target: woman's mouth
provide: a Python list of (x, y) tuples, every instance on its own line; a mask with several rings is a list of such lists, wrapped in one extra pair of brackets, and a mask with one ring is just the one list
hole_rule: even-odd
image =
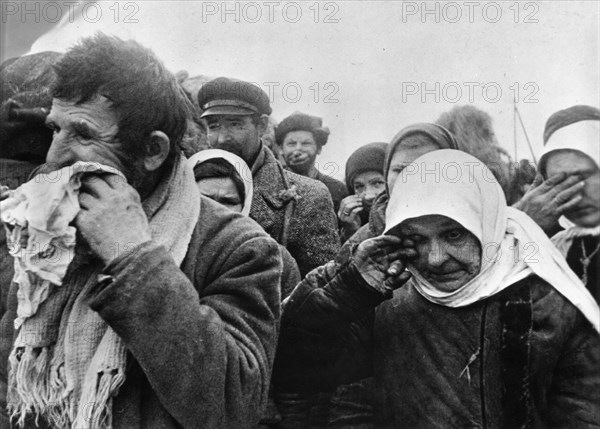
[(444, 282), (453, 281), (457, 280), (461, 278), (465, 275), (465, 270), (459, 268), (459, 270), (443, 272), (438, 273), (430, 272), (429, 275), (430, 279), (439, 282)]

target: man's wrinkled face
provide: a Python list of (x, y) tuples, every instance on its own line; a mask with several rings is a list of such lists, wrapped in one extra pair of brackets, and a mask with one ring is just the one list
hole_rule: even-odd
[(585, 185), (580, 194), (582, 198), (577, 205), (564, 214), (566, 217), (577, 225), (583, 227), (595, 227), (600, 225), (600, 170), (595, 162), (586, 155), (581, 152), (573, 150), (562, 150), (549, 153), (546, 165), (546, 176), (549, 177), (561, 173), (565, 173), (570, 176), (577, 175), (585, 181)]
[(469, 231), (457, 222), (447, 217), (439, 215), (428, 215), (404, 221), (393, 233), (404, 239), (411, 239), (415, 244), (418, 256), (410, 261), (417, 271), (433, 286), (441, 291), (450, 292), (458, 289), (476, 276), (481, 271), (481, 246), (479, 240)]
[[(52, 130), (53, 134), (52, 142), (46, 157), (46, 164), (41, 171), (46, 173), (70, 166), (77, 162), (93, 162), (116, 168), (124, 174), (128, 183), (134, 186), (139, 183), (135, 165), (125, 160), (128, 158), (123, 150), (122, 144), (116, 137), (119, 128), (117, 116), (107, 98), (99, 96), (89, 101), (79, 104), (69, 101), (54, 98), (51, 110), (46, 119), (46, 126)], [(84, 240), (78, 240), (77, 253), (81, 255), (89, 255), (89, 244)]]
[(385, 190), (385, 182), (382, 172), (370, 170), (368, 171), (364, 171), (359, 173), (354, 177), (353, 182), (354, 193), (360, 198), (367, 207), (370, 207), (377, 196)]
[(53, 132), (53, 140), (46, 157), (49, 169), (56, 170), (73, 164), (78, 161), (91, 162), (96, 162), (116, 168), (121, 171), (130, 179), (130, 171), (124, 160), (127, 159), (120, 143), (116, 138), (118, 130), (118, 119), (111, 107), (109, 100), (104, 97), (100, 96), (92, 100), (81, 104), (54, 98), (50, 113), (46, 119), (46, 124)]
[(284, 138), (281, 146), (283, 155), (287, 165), (292, 171), (303, 174), (306, 174), (314, 164), (317, 156), (321, 151), (315, 140), (312, 132), (301, 130), (288, 132)]
[(233, 115), (212, 115), (204, 118), (207, 129), (207, 136), (209, 144), (212, 148), (216, 148), (228, 151), (237, 155), (243, 159), (247, 164), (251, 166), (260, 148), (260, 138), (262, 133), (257, 125), (252, 121), (251, 116)]

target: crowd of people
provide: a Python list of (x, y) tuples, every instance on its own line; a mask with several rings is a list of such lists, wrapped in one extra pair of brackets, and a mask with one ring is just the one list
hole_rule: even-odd
[(316, 161), (331, 132), (320, 117), (297, 111), (276, 124), (268, 95), (252, 83), (222, 77), (191, 85), (187, 74), (172, 75), (149, 48), (102, 33), (82, 40), (65, 53), (42, 53), (9, 60), (0, 67), (2, 87), (1, 223), (0, 426), (26, 428), (235, 428), (600, 427), (600, 109), (588, 105), (567, 106), (547, 119), (539, 163), (514, 162), (496, 140), (490, 115), (472, 106), (457, 106), (432, 123), (398, 124), (399, 131), (390, 142), (364, 142), (345, 162), (345, 183), (318, 170)]

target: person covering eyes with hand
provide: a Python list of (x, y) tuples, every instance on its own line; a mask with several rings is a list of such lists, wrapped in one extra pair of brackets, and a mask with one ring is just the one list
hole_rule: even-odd
[(277, 384), (307, 391), (334, 387), (370, 376), (374, 377), (373, 400), (374, 426), (399, 428), (491, 426), (495, 427), (538, 426), (579, 427), (595, 421), (600, 411), (600, 311), (595, 301), (540, 228), (526, 214), (507, 206), (502, 189), (485, 165), (472, 156), (457, 150), (435, 150), (416, 159), (410, 169), (401, 170), (390, 192), (384, 234), (356, 245), (352, 260), (345, 263), (332, 262), (311, 272), (296, 288), (284, 306), (281, 335), (274, 373)]

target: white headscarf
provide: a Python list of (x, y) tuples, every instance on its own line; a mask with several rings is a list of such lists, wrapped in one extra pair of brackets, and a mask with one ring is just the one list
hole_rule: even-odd
[[(583, 120), (566, 126), (557, 130), (551, 134), (545, 146), (540, 159), (540, 168), (543, 170), (549, 154), (556, 151), (563, 150), (568, 150), (580, 152), (586, 155), (600, 168), (598, 163), (600, 158), (600, 121), (596, 120)], [(600, 226), (592, 227), (579, 227), (564, 216), (560, 216), (559, 223), (565, 230), (558, 233), (552, 239), (553, 242), (563, 255), (566, 255), (574, 238), (584, 236), (600, 236)]]
[(423, 278), (415, 268), (409, 264), (408, 269), (413, 275), (412, 281), (417, 291), (428, 300), (449, 307), (462, 307), (494, 295), (532, 274), (536, 275), (546, 281), (578, 308), (600, 333), (600, 310), (594, 299), (538, 225), (521, 211), (507, 206), (503, 191), (490, 170), (479, 160), (464, 152), (453, 150), (437, 150), (424, 155), (415, 161), (416, 169), (403, 170), (398, 177), (386, 211), (386, 233), (407, 219), (430, 215), (442, 215), (454, 220), (475, 235), (481, 244), (482, 252), (482, 265), (478, 275), (453, 292), (440, 291)]
[(199, 152), (193, 155), (187, 160), (192, 169), (197, 165), (213, 159), (223, 159), (233, 166), (240, 176), (244, 184), (244, 192), (245, 196), (241, 213), (245, 216), (249, 216), (253, 194), (253, 182), (251, 169), (249, 167), (242, 158), (230, 152), (219, 149), (207, 149)]

